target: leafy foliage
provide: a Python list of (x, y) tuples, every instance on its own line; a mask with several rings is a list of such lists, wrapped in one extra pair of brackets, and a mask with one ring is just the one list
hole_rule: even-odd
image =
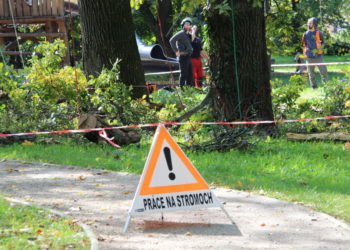
[(62, 41), (57, 40), (52, 44), (45, 42), (41, 43), (35, 50), (35, 54), (30, 62), (31, 66), (17, 72), (11, 69), (6, 69), (1, 71), (0, 78), (3, 83), (1, 87), (4, 94), (0, 101), (0, 115), (3, 122), (0, 125), (0, 129), (5, 130), (14, 130), (53, 129), (59, 127), (63, 129), (73, 126), (74, 120), (74, 111), (79, 95), (86, 91), (87, 82), (83, 74), (79, 69), (75, 70), (70, 67), (62, 67), (62, 58), (65, 52), (65, 47)]
[(273, 87), (272, 94), (273, 107), (274, 113), (276, 118), (281, 118), (287, 113), (291, 113), (295, 108), (295, 104), (296, 100), (300, 97), (300, 93), (305, 85), (305, 81), (300, 75), (295, 75), (290, 78), (290, 84), (283, 85), (282, 81), (276, 81), (271, 83), (272, 87)]
[(104, 68), (101, 73), (97, 78), (90, 78), (89, 84), (93, 90), (88, 95), (89, 102), (87, 102), (86, 110), (95, 110), (106, 117), (111, 124), (137, 124), (145, 122), (153, 122), (157, 121), (155, 111), (151, 109), (145, 99), (138, 100), (132, 99), (131, 94), (132, 88), (131, 86), (127, 86), (120, 81), (119, 74), (119, 61), (116, 61), (111, 69)]
[[(165, 90), (159, 90), (151, 94), (151, 101), (162, 105), (163, 107), (158, 113), (160, 121), (169, 121), (174, 119), (194, 108), (201, 102), (207, 93), (208, 89), (197, 89), (190, 87), (184, 87), (183, 91), (176, 90), (172, 92)], [(190, 121), (206, 121), (211, 119), (210, 113), (204, 113), (200, 112), (191, 116)]]
[(345, 114), (344, 112), (348, 113), (349, 111), (345, 109), (348, 108), (346, 104), (349, 104), (350, 96), (350, 84), (349, 80), (350, 75), (346, 76), (348, 77), (341, 78), (337, 78), (330, 81), (324, 86), (324, 90), (325, 94), (324, 103), (325, 112), (329, 114), (337, 115), (341, 115)]
[[(344, 69), (344, 77), (335, 78), (327, 82), (322, 88), (315, 90), (307, 90), (313, 93), (316, 91), (318, 95), (302, 94), (305, 90), (306, 83), (302, 76), (292, 76), (287, 84), (277, 81), (273, 82), (273, 89), (272, 93), (274, 113), (276, 119), (314, 118), (319, 117), (333, 115), (348, 115), (350, 112), (350, 86), (349, 82), (350, 76), (350, 68)], [(315, 121), (304, 123), (299, 123), (281, 124), (279, 127), (281, 128), (281, 132), (305, 132), (328, 131), (333, 131), (346, 130), (348, 126), (346, 120), (339, 120), (335, 121)]]
[(301, 36), (307, 29), (306, 23), (308, 18), (313, 17), (317, 17), (319, 21), (319, 26), (326, 34), (326, 41), (328, 45), (332, 44), (331, 38), (327, 32), (326, 26), (332, 25), (336, 27), (340, 27), (347, 30), (349, 26), (344, 14), (341, 12), (343, 4), (348, 4), (348, 0), (313, 1), (302, 1), (294, 0), (292, 1), (286, 0), (280, 1), (271, 1), (270, 9), (266, 16), (267, 46), (272, 55), (291, 55), (295, 54), (301, 50)]
[(57, 40), (52, 44), (45, 42), (41, 43), (36, 49), (36, 53), (31, 60), (31, 66), (18, 72), (1, 64), (0, 79), (2, 83), (0, 90), (0, 116), (2, 121), (0, 125), (0, 131), (20, 131), (39, 130), (70, 129), (75, 127), (77, 122), (77, 109), (87, 112), (96, 111), (104, 115), (108, 121), (121, 124), (139, 123), (146, 121), (156, 121), (157, 117), (154, 110), (150, 109), (145, 100), (135, 100), (131, 98), (131, 88), (123, 84), (119, 78), (119, 67), (117, 61), (111, 70), (104, 69), (99, 76), (88, 80), (79, 68), (63, 67), (62, 60), (65, 49), (63, 41)]

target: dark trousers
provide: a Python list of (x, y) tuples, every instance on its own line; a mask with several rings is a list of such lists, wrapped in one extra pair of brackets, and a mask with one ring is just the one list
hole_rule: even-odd
[(192, 67), (191, 59), (190, 55), (180, 55), (179, 59), (180, 71), (180, 77), (179, 79), (180, 87), (187, 86), (191, 86), (193, 85)]

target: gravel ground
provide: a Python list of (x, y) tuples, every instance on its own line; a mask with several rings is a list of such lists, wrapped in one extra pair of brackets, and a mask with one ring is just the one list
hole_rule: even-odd
[(214, 194), (225, 204), (225, 208), (236, 224), (232, 224), (220, 208), (213, 208), (196, 211), (183, 211), (164, 214), (164, 222), (159, 214), (132, 218), (127, 235), (121, 233), (139, 180), (139, 176), (130, 174), (85, 168), (0, 159), (0, 192), (8, 197), (19, 199), (60, 211), (90, 226), (99, 240), (99, 249), (259, 249), (350, 249), (350, 225), (325, 214), (319, 213), (297, 205), (262, 196), (255, 195), (245, 192), (213, 187)]

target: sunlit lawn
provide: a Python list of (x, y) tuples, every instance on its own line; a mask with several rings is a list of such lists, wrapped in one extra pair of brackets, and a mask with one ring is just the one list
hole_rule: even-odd
[(90, 249), (90, 242), (82, 229), (75, 223), (71, 220), (52, 214), (42, 209), (30, 206), (12, 204), (4, 199), (0, 195), (0, 249), (67, 249), (71, 248), (80, 249)]

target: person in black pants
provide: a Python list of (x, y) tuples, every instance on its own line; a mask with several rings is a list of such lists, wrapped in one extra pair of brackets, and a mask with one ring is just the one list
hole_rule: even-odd
[(183, 29), (174, 35), (170, 40), (170, 44), (177, 57), (179, 58), (180, 70), (180, 80), (179, 78), (180, 87), (187, 86), (192, 86), (193, 84), (192, 68), (191, 57), (193, 50), (191, 43), (191, 24), (192, 22), (190, 18), (185, 18), (181, 23)]

